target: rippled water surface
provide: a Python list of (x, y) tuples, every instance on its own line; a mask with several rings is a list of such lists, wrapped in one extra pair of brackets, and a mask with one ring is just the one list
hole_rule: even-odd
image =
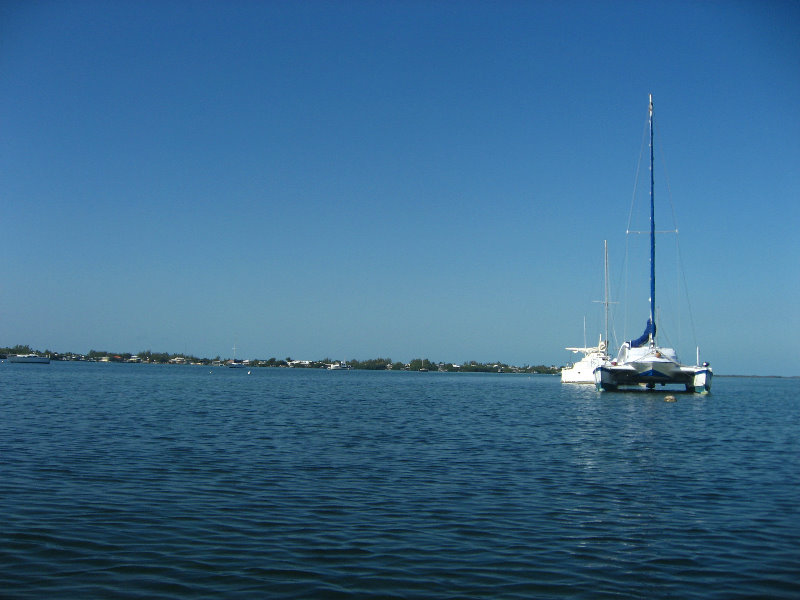
[(677, 402), (664, 402), (664, 392), (601, 394), (589, 387), (561, 385), (556, 377), (537, 376), (257, 369), (253, 371), (197, 367), (64, 363), (21, 365), (3, 364), (0, 374), (0, 596), (12, 598), (676, 598), (799, 598), (800, 586), (800, 380), (716, 378), (712, 396), (677, 395)]

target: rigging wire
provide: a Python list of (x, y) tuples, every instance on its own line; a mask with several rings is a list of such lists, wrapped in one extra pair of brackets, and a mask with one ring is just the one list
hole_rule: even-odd
[(622, 288), (624, 291), (623, 314), (623, 324), (622, 328), (623, 340), (629, 339), (628, 330), (628, 325), (629, 319), (628, 308), (630, 304), (629, 298), (630, 266), (630, 244), (629, 239), (632, 232), (631, 227), (641, 171), (642, 160), (648, 143), (649, 125), (649, 120), (645, 119), (642, 132), (642, 138), (639, 155), (636, 168), (626, 231), (622, 276)]
[[(666, 165), (666, 158), (662, 146), (659, 146), (660, 156), (669, 205), (671, 210), (675, 236), (676, 258), (676, 279), (679, 295), (680, 297), (681, 283), (686, 302), (692, 341), (694, 346), (697, 347), (697, 338), (689, 290), (680, 247), (680, 240), (679, 231), (675, 207), (672, 194), (669, 176), (669, 172)], [(682, 329), (680, 320), (682, 315), (679, 305), (679, 298), (675, 299), (678, 324), (677, 332), (681, 333)]]

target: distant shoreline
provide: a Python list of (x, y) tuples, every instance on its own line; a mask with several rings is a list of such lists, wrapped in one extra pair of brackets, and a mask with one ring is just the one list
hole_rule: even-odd
[[(361, 361), (354, 358), (347, 362), (352, 370), (418, 371), (422, 367), (433, 372), (478, 372), (491, 373), (559, 375), (563, 366), (528, 365), (518, 366), (498, 362), (490, 363), (479, 363), (474, 360), (460, 364), (432, 361), (428, 359), (415, 358), (407, 363), (394, 361), (388, 358), (378, 358)], [(5, 360), (7, 355), (22, 354), (36, 354), (50, 356), (53, 361), (62, 362), (100, 362), (187, 365), (192, 366), (224, 366), (233, 359), (216, 357), (212, 359), (183, 354), (143, 352), (140, 355), (90, 350), (88, 354), (70, 353), (58, 353), (47, 350), (41, 351), (32, 349), (28, 346), (0, 347), (0, 360)], [(273, 358), (267, 359), (251, 359), (243, 362), (252, 368), (282, 368), (325, 369), (329, 364), (340, 362), (327, 358), (311, 361), (294, 361), (289, 357), (285, 360)], [(714, 373), (716, 378), (765, 378), (800, 379), (800, 375), (755, 375)]]
[(6, 355), (33, 354), (49, 357), (52, 361), (65, 362), (88, 362), (193, 365), (217, 367), (230, 366), (261, 368), (343, 369), (366, 370), (464, 372), (484, 372), (558, 375), (563, 367), (555, 365), (527, 365), (522, 366), (510, 365), (499, 361), (488, 363), (469, 361), (460, 364), (430, 360), (426, 358), (415, 358), (408, 362), (396, 361), (381, 357), (364, 360), (352, 359), (347, 361), (335, 360), (328, 357), (318, 360), (294, 360), (290, 357), (279, 359), (272, 357), (268, 359), (241, 359), (216, 356), (215, 358), (199, 357), (182, 353), (174, 354), (147, 350), (136, 354), (91, 350), (86, 354), (68, 352), (59, 353), (48, 350), (42, 351), (33, 349), (26, 345), (18, 345), (13, 347), (0, 347), (0, 359), (4, 359)]

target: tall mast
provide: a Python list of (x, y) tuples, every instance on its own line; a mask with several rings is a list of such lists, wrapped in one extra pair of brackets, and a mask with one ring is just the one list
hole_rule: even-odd
[(604, 240), (604, 302), (605, 308), (605, 339), (606, 345), (608, 348), (609, 338), (608, 330), (609, 312), (609, 296), (608, 273), (608, 257), (607, 240)]
[[(655, 229), (654, 206), (654, 170), (653, 166), (654, 160), (653, 127), (653, 108), (652, 93), (649, 96), (649, 122), (650, 144), (650, 322), (655, 326)], [(655, 342), (655, 330), (652, 335), (652, 341)]]
[(608, 253), (607, 240), (604, 240), (604, 300), (600, 301), (598, 300), (593, 302), (601, 302), (604, 306), (605, 322), (605, 338), (600, 338), (605, 340), (606, 348), (608, 348), (609, 340), (609, 308), (610, 304), (616, 304), (609, 300), (609, 278)]

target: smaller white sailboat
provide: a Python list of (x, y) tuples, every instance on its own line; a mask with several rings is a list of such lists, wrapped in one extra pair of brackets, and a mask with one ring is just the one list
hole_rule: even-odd
[(230, 368), (244, 368), (246, 365), (245, 361), (236, 359), (236, 345), (234, 345), (233, 350), (233, 358), (226, 363), (226, 366)]
[(607, 353), (607, 343), (600, 335), (597, 347), (568, 347), (565, 349), (577, 353), (584, 353), (583, 358), (572, 365), (562, 369), (561, 374), (561, 383), (595, 384), (594, 370), (599, 366), (608, 361), (610, 357)]
[[(605, 307), (605, 341), (601, 333), (597, 346), (593, 347), (569, 347), (565, 349), (577, 353), (584, 353), (584, 358), (570, 366), (563, 368), (561, 372), (561, 383), (595, 384), (594, 370), (611, 358), (607, 355), (608, 341), (608, 309), (609, 305), (608, 274), (608, 254), (607, 241), (604, 241), (604, 298), (603, 303)], [(584, 320), (584, 345), (585, 343), (585, 318)]]
[(651, 94), (649, 102), (650, 163), (650, 282), (649, 316), (644, 332), (639, 338), (623, 343), (616, 358), (595, 368), (594, 373), (595, 383), (598, 390), (614, 390), (626, 386), (644, 386), (652, 390), (657, 385), (663, 386), (668, 384), (683, 385), (687, 391), (706, 393), (711, 390), (712, 371), (707, 361), (699, 365), (699, 350), (696, 365), (684, 365), (679, 362), (676, 351), (672, 348), (658, 346), (656, 336), (655, 291), (655, 226), (653, 156), (653, 103)]

